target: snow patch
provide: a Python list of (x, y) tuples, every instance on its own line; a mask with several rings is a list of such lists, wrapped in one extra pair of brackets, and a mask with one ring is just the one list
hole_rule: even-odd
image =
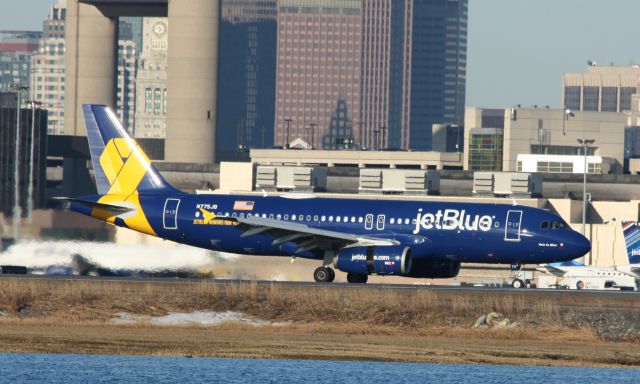
[(250, 325), (259, 326), (282, 326), (289, 325), (291, 322), (274, 322), (253, 318), (240, 312), (228, 311), (223, 312), (207, 311), (197, 311), (189, 313), (177, 312), (173, 312), (163, 316), (158, 316), (140, 315), (123, 312), (116, 314), (111, 320), (112, 323), (119, 324), (127, 324), (146, 323), (163, 326), (170, 325), (200, 325), (215, 326), (227, 322), (239, 322)]

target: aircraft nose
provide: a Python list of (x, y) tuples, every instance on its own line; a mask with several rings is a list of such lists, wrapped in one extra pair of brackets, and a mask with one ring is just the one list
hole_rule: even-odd
[(584, 236), (581, 233), (575, 232), (575, 238), (572, 242), (574, 247), (576, 251), (576, 258), (583, 256), (591, 250), (591, 244), (589, 240)]

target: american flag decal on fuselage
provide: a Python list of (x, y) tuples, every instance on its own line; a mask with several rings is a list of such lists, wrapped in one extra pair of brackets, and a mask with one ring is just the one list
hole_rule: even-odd
[(253, 201), (235, 201), (234, 204), (233, 209), (235, 210), (248, 211), (253, 211), (255, 202)]

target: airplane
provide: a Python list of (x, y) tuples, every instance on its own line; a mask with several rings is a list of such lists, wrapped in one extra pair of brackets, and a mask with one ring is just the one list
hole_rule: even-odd
[(107, 106), (84, 104), (83, 110), (98, 195), (65, 199), (71, 210), (123, 227), (168, 240), (217, 251), (248, 255), (266, 255), (317, 259), (321, 264), (312, 274), (317, 282), (332, 282), (335, 277), (334, 268), (347, 273), (348, 283), (366, 283), (369, 275), (397, 275), (420, 278), (451, 278), (457, 276), (462, 262), (520, 264), (529, 263), (537, 264), (576, 259), (590, 250), (590, 243), (584, 236), (574, 231), (556, 214), (540, 209), (518, 205), (428, 201), (413, 201), (307, 196), (303, 197), (255, 195), (190, 194), (177, 190), (164, 180), (141, 149), (121, 125), (116, 116)]
[(598, 267), (588, 266), (575, 260), (554, 263), (542, 265), (536, 269), (542, 272), (576, 283), (569, 286), (575, 285), (579, 289), (585, 286), (585, 282), (590, 282), (595, 286), (602, 288), (626, 287), (635, 289), (639, 286), (640, 280), (640, 227), (637, 222), (625, 221), (621, 221), (626, 247), (629, 264), (617, 265), (602, 267)]

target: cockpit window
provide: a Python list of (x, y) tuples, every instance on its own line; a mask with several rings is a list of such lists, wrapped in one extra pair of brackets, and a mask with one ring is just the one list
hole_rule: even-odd
[(547, 230), (549, 225), (549, 222), (548, 221), (544, 221), (543, 223), (542, 221), (540, 228), (543, 230)]
[(553, 221), (551, 225), (552, 229), (562, 229), (567, 228), (567, 226), (564, 222), (560, 221)]

